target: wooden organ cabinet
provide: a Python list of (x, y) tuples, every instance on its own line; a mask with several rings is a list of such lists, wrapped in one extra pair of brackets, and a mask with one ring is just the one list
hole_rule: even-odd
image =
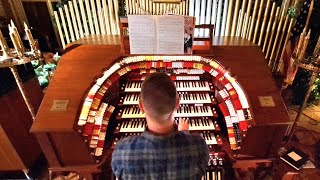
[[(82, 45), (68, 52), (63, 56), (45, 97), (31, 131), (35, 133), (48, 160), (50, 167), (57, 167), (78, 166), (98, 163), (105, 160), (110, 161), (111, 153), (117, 142), (121, 138), (142, 133), (146, 125), (144, 115), (137, 106), (142, 81), (149, 73), (158, 72), (166, 72), (172, 79), (176, 85), (180, 100), (180, 106), (175, 114), (175, 118), (184, 117), (190, 119), (190, 133), (199, 133), (206, 141), (210, 149), (210, 158), (205, 179), (223, 179), (228, 174), (224, 170), (225, 164), (231, 160), (271, 158), (275, 157), (281, 140), (289, 127), (288, 118), (282, 100), (270, 78), (267, 69), (258, 62), (257, 68), (265, 77), (263, 84), (249, 84), (256, 81), (246, 79), (240, 79), (241, 83), (219, 62), (211, 57), (194, 55), (186, 56), (119, 56), (119, 46)], [(236, 64), (240, 62), (231, 61), (227, 58), (238, 59), (233, 56), (223, 55), (234, 51), (242, 51), (240, 47), (220, 47), (223, 54), (216, 53), (216, 57), (223, 56), (226, 64)], [(70, 100), (66, 112), (55, 112), (50, 110), (54, 99), (61, 99)], [(272, 95), (276, 107), (261, 108), (256, 95)], [(246, 76), (249, 71), (257, 72), (248, 66), (229, 66), (229, 67), (242, 70)], [(242, 85), (242, 82), (253, 93), (251, 96)], [(259, 52), (258, 47), (252, 46), (248, 50)], [(90, 57), (92, 61), (84, 61)], [(256, 77), (260, 78), (258, 72)], [(257, 56), (262, 56), (261, 52)]]
[[(21, 93), (18, 88), (14, 77), (9, 68), (0, 68), (0, 179), (7, 178), (21, 170), (25, 173), (30, 173), (32, 175), (33, 171), (33, 167), (37, 161), (41, 156), (41, 149), (34, 134), (29, 132), (33, 120), (31, 115)], [(43, 93), (36, 77), (31, 63), (26, 63), (28, 64), (16, 66), (20, 79), (21, 77), (25, 92), (28, 96), (31, 104), (37, 112), (43, 96)], [(21, 175), (17, 175), (16, 179)]]
[(180, 105), (175, 114), (176, 122), (180, 117), (189, 119), (190, 125), (189, 129), (191, 133), (199, 133), (205, 140), (211, 150), (210, 159), (208, 163), (208, 179), (217, 176), (212, 179), (221, 179), (222, 169), (224, 163), (224, 159), (227, 155), (221, 150), (224, 145), (230, 145), (231, 150), (238, 150), (241, 146), (242, 138), (244, 137), (248, 127), (250, 127), (253, 121), (247, 99), (239, 83), (215, 60), (198, 56), (133, 56), (118, 59), (110, 68), (103, 72), (101, 76), (90, 89), (85, 98), (79, 117), (77, 128), (89, 146), (93, 155), (98, 157), (103, 154), (105, 140), (109, 131), (113, 132), (112, 149), (114, 148), (118, 140), (125, 137), (141, 134), (144, 130), (146, 125), (145, 117), (138, 107), (138, 103), (139, 95), (143, 79), (149, 74), (155, 72), (164, 72), (168, 74), (175, 83), (180, 99)]

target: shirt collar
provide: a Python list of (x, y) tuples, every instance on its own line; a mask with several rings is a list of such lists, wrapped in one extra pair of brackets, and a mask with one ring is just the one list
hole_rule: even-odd
[(143, 131), (142, 136), (146, 138), (146, 139), (155, 140), (162, 140), (167, 139), (172, 137), (178, 133), (178, 127), (175, 123), (174, 126), (174, 131), (169, 134), (165, 135), (155, 135), (149, 131), (148, 127), (146, 125), (146, 128), (144, 132)]

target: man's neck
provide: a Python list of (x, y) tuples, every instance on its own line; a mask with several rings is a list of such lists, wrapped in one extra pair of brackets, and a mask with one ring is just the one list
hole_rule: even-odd
[(157, 135), (167, 135), (175, 131), (173, 120), (166, 124), (159, 124), (152, 120), (148, 120), (147, 119), (148, 129), (152, 134)]
[(171, 126), (163, 128), (162, 127), (160, 128), (161, 127), (156, 128), (148, 126), (148, 128), (149, 132), (155, 135), (160, 136), (164, 136), (170, 134), (175, 131), (174, 125), (172, 124)]

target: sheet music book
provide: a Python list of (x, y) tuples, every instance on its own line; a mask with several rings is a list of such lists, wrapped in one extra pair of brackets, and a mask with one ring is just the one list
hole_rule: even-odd
[(192, 53), (192, 47), (194, 24), (194, 17), (183, 16), (177, 15), (129, 15), (128, 18), (130, 49), (130, 54), (177, 54)]
[(291, 166), (295, 168), (296, 170), (300, 170), (303, 166), (309, 159), (309, 155), (308, 155), (302, 151), (294, 147), (291, 147), (285, 154), (280, 157), (280, 158)]

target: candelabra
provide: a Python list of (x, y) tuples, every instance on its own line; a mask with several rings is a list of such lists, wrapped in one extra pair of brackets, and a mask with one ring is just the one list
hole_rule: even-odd
[(11, 23), (8, 25), (9, 29), (9, 34), (14, 47), (14, 49), (9, 48), (7, 44), (7, 43), (3, 37), (1, 30), (0, 33), (0, 44), (2, 51), (2, 56), (0, 56), (0, 68), (4, 68), (9, 67), (13, 75), (24, 100), (33, 119), (35, 119), (35, 113), (34, 108), (32, 105), (24, 88), (24, 86), (19, 76), (16, 66), (19, 65), (25, 64), (34, 60), (41, 60), (41, 53), (39, 49), (37, 48), (37, 44), (35, 40), (33, 38), (30, 30), (26, 24), (27, 23), (24, 23), (25, 31), (26, 35), (27, 35), (30, 46), (30, 50), (28, 50), (24, 47), (19, 34), (12, 20), (11, 19)]
[(305, 36), (305, 30), (301, 33), (300, 38), (298, 44), (291, 58), (291, 62), (289, 63), (293, 66), (290, 68), (293, 68), (292, 73), (293, 71), (293, 76), (292, 80), (293, 80), (296, 72), (297, 72), (298, 68), (302, 68), (312, 73), (311, 74), (310, 80), (308, 84), (308, 89), (304, 98), (303, 102), (300, 107), (297, 115), (294, 121), (291, 129), (289, 135), (289, 139), (288, 143), (290, 141), (294, 133), (294, 130), (298, 123), (301, 116), (302, 112), (306, 105), (308, 99), (312, 91), (314, 86), (313, 86), (317, 77), (320, 72), (320, 53), (319, 55), (315, 55), (305, 58), (305, 54), (309, 40), (310, 36), (310, 30), (307, 36)]

